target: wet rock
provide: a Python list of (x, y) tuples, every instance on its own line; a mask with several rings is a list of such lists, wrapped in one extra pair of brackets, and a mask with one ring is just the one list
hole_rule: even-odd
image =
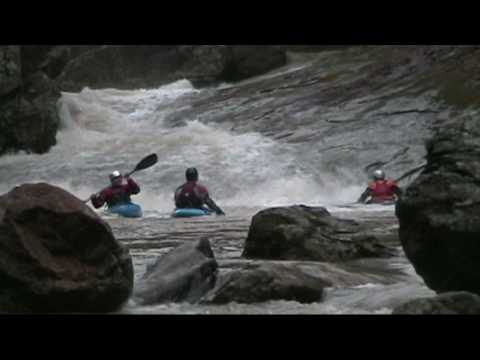
[[(66, 47), (43, 46), (23, 46), (19, 47), (0, 47), (0, 58), (2, 58), (1, 52), (5, 52), (7, 48), (12, 56), (6, 58), (15, 59), (7, 68), (12, 76), (10, 82), (4, 86), (0, 85), (0, 90), (4, 96), (0, 100), (0, 154), (9, 151), (23, 150), (27, 152), (43, 153), (49, 150), (56, 142), (56, 134), (59, 121), (56, 109), (56, 103), (60, 95), (56, 84), (48, 74), (55, 75), (66, 61)], [(0, 84), (2, 81), (2, 75), (0, 75)]]
[(91, 88), (103, 88), (112, 87), (121, 89), (148, 88), (157, 87), (181, 79), (186, 78), (197, 86), (211, 85), (223, 81), (235, 81), (260, 74), (286, 63), (285, 51), (272, 46), (223, 46), (219, 45), (185, 46), (164, 46), (104, 46), (84, 52), (69, 62), (59, 79), (62, 89), (69, 91), (78, 91), (87, 86)]
[(0, 46), (0, 97), (5, 95), (16, 89), (20, 86), (21, 82), (21, 75), (20, 46)]
[(63, 70), (68, 63), (72, 58), (71, 51), (70, 47), (66, 46), (56, 46), (48, 52), (43, 61), (39, 64), (39, 68), (48, 76), (53, 79), (60, 75)]
[(219, 261), (221, 277), (230, 272), (242, 270), (252, 270), (257, 268), (266, 262), (300, 270), (303, 273), (322, 280), (339, 288), (353, 287), (368, 284), (383, 284), (388, 285), (405, 279), (405, 273), (398, 269), (389, 267), (391, 263), (391, 259), (371, 259), (360, 259), (342, 263), (331, 263), (312, 261), (264, 260), (249, 260), (245, 259), (225, 260)]
[(287, 300), (308, 303), (316, 302), (322, 299), (324, 287), (331, 286), (330, 282), (314, 277), (303, 272), (299, 269), (291, 266), (264, 262), (257, 267), (252, 269), (235, 271), (229, 273), (219, 280), (218, 284), (212, 292), (208, 294), (202, 302), (216, 304), (223, 304), (231, 302), (244, 303), (252, 303), (263, 302), (271, 300)]
[(58, 127), (59, 121), (58, 115), (56, 109), (56, 102), (60, 95), (54, 82), (43, 73), (39, 71), (32, 74), (22, 81), (23, 85), (23, 89), (14, 97), (9, 98), (0, 103), (0, 153), (10, 150), (24, 150), (28, 152), (43, 153), (49, 150), (56, 142), (56, 132)]
[(283, 49), (293, 52), (318, 52), (332, 50), (340, 50), (345, 49), (349, 47), (348, 45), (287, 45), (283, 46), (279, 46)]
[(57, 47), (53, 45), (26, 45), (21, 47), (21, 52), (22, 72), (24, 76), (28, 76), (30, 74), (39, 70), (42, 64), (48, 56), (49, 52), (55, 49)]
[(480, 244), (478, 240), (480, 235), (480, 122), (475, 118), (455, 119), (455, 124), (449, 124), (430, 140), (427, 146), (427, 165), (419, 177), (409, 186), (397, 205), (396, 212), (400, 223), (399, 233), (401, 242), (407, 256), (414, 266), (416, 271), (430, 288), (438, 292), (459, 291), (466, 291), (480, 294)]
[(324, 207), (309, 207), (301, 205), (300, 206), (282, 207), (263, 210), (254, 216), (249, 230), (243, 254), (246, 258), (256, 258), (286, 260), (309, 260), (333, 262), (370, 257), (388, 257), (394, 254), (393, 250), (381, 244), (376, 237), (367, 234), (362, 226), (353, 220), (334, 218)]
[(475, 315), (480, 315), (480, 296), (466, 292), (448, 292), (432, 298), (417, 299), (410, 301), (395, 308), (392, 314), (397, 315), (403, 314), (416, 315)]
[(188, 302), (193, 303), (197, 301), (207, 292), (215, 286), (218, 265), (216, 261), (208, 239), (204, 238), (200, 240), (180, 246), (159, 259), (154, 265), (149, 268), (144, 276), (135, 287), (135, 294), (136, 302), (145, 305), (173, 302)]
[(272, 46), (231, 46), (230, 51), (230, 58), (228, 59), (227, 66), (223, 72), (223, 80), (228, 82), (241, 80), (266, 73), (266, 72), (286, 64), (286, 55), (285, 51), (278, 47)]
[(0, 281), (2, 285), (0, 289), (0, 312), (7, 313), (21, 312), (25, 313), (54, 312), (107, 312), (116, 310), (127, 301), (133, 287), (133, 269), (132, 260), (128, 250), (115, 239), (109, 226), (80, 200), (62, 189), (46, 184), (23, 184), (0, 197)]
[(171, 75), (178, 67), (179, 57), (174, 46), (102, 46), (80, 54), (69, 62), (58, 79), (60, 86), (64, 91), (79, 92), (85, 87), (96, 88), (112, 88), (125, 89), (146, 88), (161, 85), (176, 79)]
[(179, 65), (178, 78), (186, 78), (196, 87), (203, 87), (217, 84), (222, 80), (225, 69), (227, 67), (231, 50), (229, 46), (219, 46), (202, 45), (200, 46), (179, 46), (177, 49), (178, 53), (181, 57), (182, 61)]

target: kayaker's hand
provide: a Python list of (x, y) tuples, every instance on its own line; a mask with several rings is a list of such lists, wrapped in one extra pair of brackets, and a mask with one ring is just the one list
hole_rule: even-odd
[(221, 209), (218, 213), (217, 211), (217, 215), (220, 216), (225, 216), (225, 214)]

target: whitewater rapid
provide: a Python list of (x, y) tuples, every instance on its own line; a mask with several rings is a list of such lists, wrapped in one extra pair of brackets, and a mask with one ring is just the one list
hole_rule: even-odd
[(25, 154), (6, 155), (0, 159), (1, 194), (22, 183), (45, 182), (62, 187), (81, 198), (86, 198), (91, 194), (108, 185), (108, 174), (115, 169), (124, 172), (131, 170), (140, 159), (151, 153), (158, 153), (159, 163), (154, 167), (134, 175), (142, 189), (141, 194), (134, 199), (148, 211), (168, 212), (173, 208), (172, 196), (174, 189), (183, 182), (185, 169), (194, 165), (199, 169), (201, 182), (207, 185), (213, 198), (224, 208), (277, 206), (298, 203), (313, 205), (340, 204), (354, 201), (363, 189), (365, 179), (358, 179), (357, 184), (353, 184), (347, 169), (336, 169), (345, 173), (345, 184), (338, 175), (334, 176), (312, 162), (292, 145), (278, 142), (258, 133), (236, 133), (220, 123), (209, 123), (207, 118), (189, 120), (184, 126), (168, 127), (164, 121), (167, 116), (190, 106), (192, 100), (206, 90), (197, 90), (185, 79), (157, 89), (124, 91), (113, 89), (92, 90), (86, 87), (81, 93), (63, 93), (57, 105), (61, 121), (56, 144), (47, 155)]

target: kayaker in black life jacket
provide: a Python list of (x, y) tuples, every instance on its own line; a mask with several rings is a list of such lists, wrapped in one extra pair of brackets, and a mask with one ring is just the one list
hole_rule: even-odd
[(200, 209), (204, 209), (205, 205), (218, 215), (225, 215), (225, 214), (210, 197), (207, 188), (198, 182), (199, 175), (196, 168), (188, 168), (186, 171), (186, 178), (187, 182), (176, 189), (174, 196), (175, 205), (177, 209), (191, 208)]

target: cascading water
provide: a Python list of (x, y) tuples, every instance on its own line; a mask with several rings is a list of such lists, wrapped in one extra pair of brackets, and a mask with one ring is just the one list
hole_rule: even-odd
[(167, 127), (162, 123), (166, 115), (188, 105), (188, 97), (198, 93), (188, 81), (184, 80), (155, 90), (120, 91), (112, 89), (98, 90), (84, 89), (80, 94), (64, 93), (58, 104), (59, 112), (62, 122), (57, 138), (58, 143), (47, 155), (11, 155), (0, 159), (2, 180), (1, 191), (6, 192), (18, 183), (44, 181), (61, 186), (83, 198), (107, 185), (109, 173), (114, 170), (129, 171), (142, 157), (154, 152), (159, 155), (159, 163), (153, 168), (134, 175), (142, 187), (142, 193), (136, 199), (146, 210), (167, 212), (172, 209), (172, 194), (174, 189), (184, 181), (184, 170), (190, 166), (196, 166), (200, 170), (201, 181), (208, 186), (213, 197), (222, 205), (227, 207), (259, 207), (305, 203), (313, 205), (339, 203), (351, 201), (361, 192), (361, 186), (338, 190), (335, 179), (331, 178), (318, 167), (303, 160), (296, 150), (287, 144), (280, 145), (273, 140), (256, 133), (246, 133), (238, 134), (224, 129), (218, 124), (191, 121), (181, 127)]

